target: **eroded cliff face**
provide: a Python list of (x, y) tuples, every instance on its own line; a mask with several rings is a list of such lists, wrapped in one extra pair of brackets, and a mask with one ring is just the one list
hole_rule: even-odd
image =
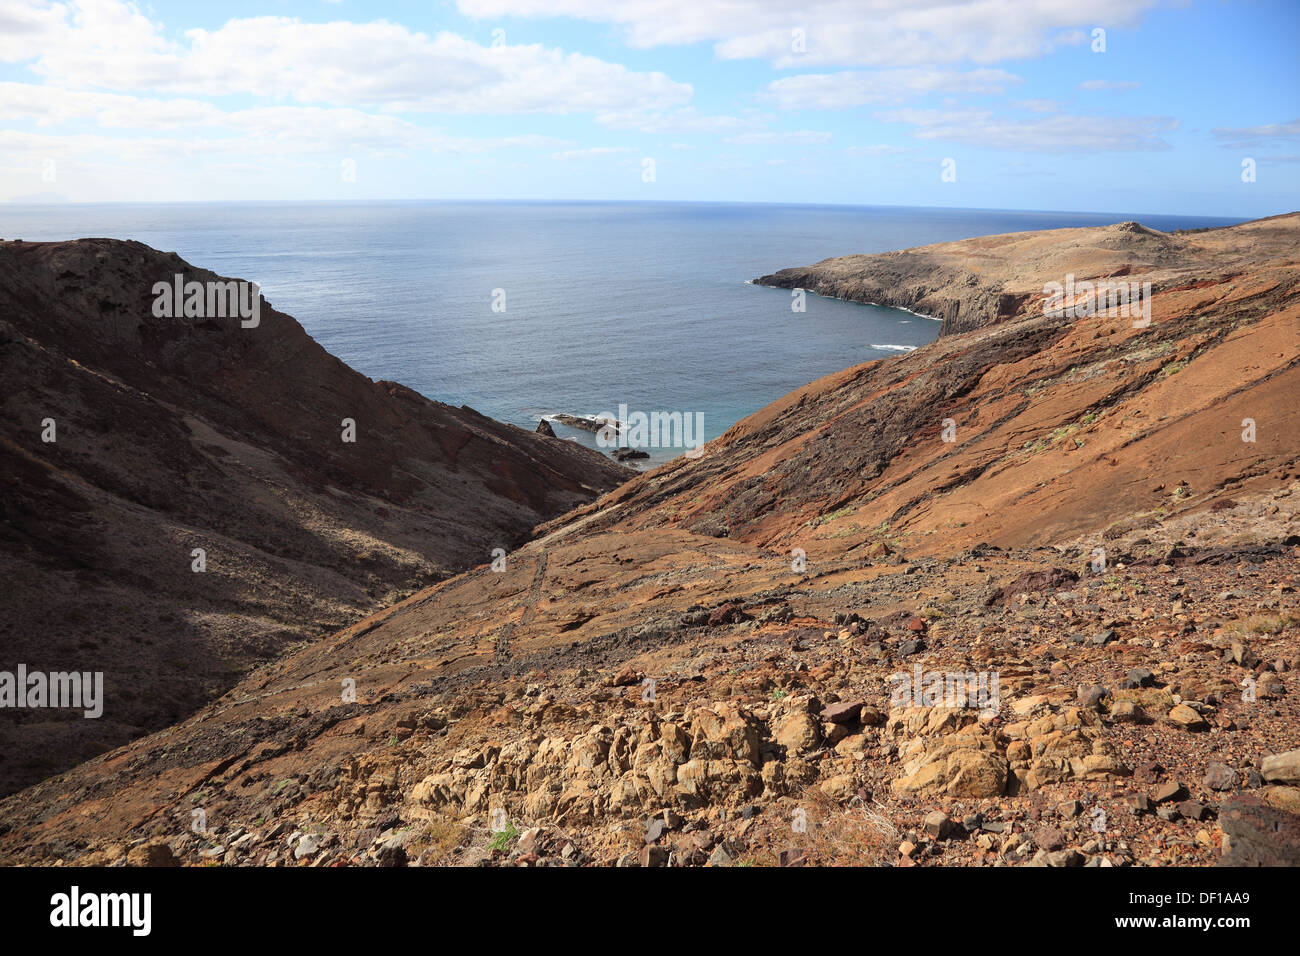
[[(5, 860), (319, 865), (494, 862), (524, 865), (709, 863), (1204, 864), (1220, 859), (1300, 858), (1300, 846), (1260, 835), (1297, 832), (1296, 668), (1300, 661), (1296, 560), (1300, 555), (1300, 215), (1177, 239), (1130, 227), (998, 237), (931, 248), (941, 267), (974, 248), (962, 274), (1020, 248), (1014, 293), (1033, 292), (1040, 304), (985, 312), (916, 352), (858, 366), (807, 385), (739, 423), (695, 460), (673, 461), (543, 526), (496, 571), (480, 565), (260, 669), (189, 721), (93, 760), (0, 804)], [(1127, 316), (1043, 314), (1041, 288), (1067, 274), (1147, 277), (1135, 265), (1161, 247), (1148, 326)], [(997, 674), (999, 719), (897, 695), (897, 674)], [(493, 845), (494, 810), (521, 832)], [(210, 830), (191, 832), (193, 807), (204, 807)]]
[[(327, 353), (290, 317), (263, 303), (255, 328), (239, 316), (162, 318), (154, 314), (155, 282), (218, 280), (216, 275), (138, 243), (96, 239), (62, 243), (0, 243), (0, 457), (3, 461), (0, 566), (5, 582), (0, 669), (103, 671), (114, 706), (96, 721), (48, 710), (19, 718), (12, 709), (0, 713), (0, 789), (11, 790), (140, 734), (175, 722), (233, 684), (244, 670), (295, 642), (314, 638), (526, 539), (532, 527), (618, 484), (625, 471), (593, 452), (431, 401), (397, 384), (370, 381)], [(207, 571), (195, 572), (193, 549), (204, 551)], [(355, 422), (355, 442), (344, 442), (345, 418)]]

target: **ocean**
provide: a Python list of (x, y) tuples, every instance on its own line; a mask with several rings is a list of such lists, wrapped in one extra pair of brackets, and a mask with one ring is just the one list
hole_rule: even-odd
[[(135, 239), (221, 274), (258, 282), (268, 303), (294, 316), (322, 346), (368, 377), (398, 381), (433, 399), (462, 406), (532, 430), (544, 416), (676, 412), (702, 424), (704, 441), (791, 390), (830, 372), (925, 344), (937, 336), (938, 322), (903, 311), (808, 296), (804, 313), (791, 311), (791, 292), (748, 284), (761, 275), (839, 255), (877, 252), (1001, 232), (1106, 224), (1132, 219), (1161, 230), (1224, 225), (1238, 220), (1192, 217), (861, 206), (677, 203), (388, 202), (380, 203), (0, 204), (0, 237), (37, 241), (99, 236)], [(595, 447), (594, 434), (556, 424), (556, 434)], [(681, 453), (681, 447), (648, 449), (652, 465)]]

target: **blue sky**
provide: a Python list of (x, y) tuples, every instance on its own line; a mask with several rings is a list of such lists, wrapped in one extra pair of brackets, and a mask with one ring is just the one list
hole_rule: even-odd
[(1300, 4), (1292, 0), (1087, 0), (815, 0), (806, 4), (765, 0), (446, 0), (439, 2), (124, 2), (120, 0), (0, 0), (0, 200), (549, 199), (815, 202), (1250, 216), (1300, 210)]

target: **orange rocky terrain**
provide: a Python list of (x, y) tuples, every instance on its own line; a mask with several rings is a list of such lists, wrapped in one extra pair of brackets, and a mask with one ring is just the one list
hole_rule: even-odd
[[(0, 711), (0, 793), (8, 793), (149, 731), (173, 724), (234, 685), (252, 665), (356, 620), (366, 613), (525, 541), (534, 525), (617, 485), (628, 473), (596, 453), (493, 421), (471, 410), (434, 403), (395, 383), (370, 381), (327, 353), (290, 317), (263, 303), (257, 326), (245, 328), (238, 318), (158, 318), (153, 313), (153, 283), (218, 278), (140, 243), (93, 239), (60, 243), (0, 242), (0, 576), (4, 582), (0, 670), (103, 671), (109, 704), (98, 720), (65, 711)], [(356, 422), (356, 442), (342, 441), (345, 417)], [(195, 547), (206, 552), (206, 572), (192, 571)], [(54, 442), (43, 441), (46, 420), (54, 422)]]
[[(27, 863), (307, 865), (784, 865), (837, 863), (1089, 866), (1300, 863), (1300, 612), (1296, 561), (1300, 551), (1300, 214), (1182, 237), (1128, 225), (992, 237), (791, 270), (760, 280), (945, 315), (941, 338), (916, 352), (858, 366), (807, 385), (739, 423), (695, 460), (679, 459), (539, 527), (498, 572), (484, 563), (258, 669), (194, 717), (60, 774), (0, 803), (0, 860)], [(1149, 327), (1126, 316), (1045, 314), (1042, 288), (1069, 275), (1152, 282)], [(985, 712), (928, 691), (965, 674), (995, 694)]]

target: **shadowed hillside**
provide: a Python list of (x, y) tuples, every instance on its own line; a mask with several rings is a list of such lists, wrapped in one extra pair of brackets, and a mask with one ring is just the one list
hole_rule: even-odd
[[(626, 472), (594, 452), (426, 399), (399, 384), (370, 381), (324, 351), (293, 319), (263, 302), (257, 327), (244, 328), (240, 318), (161, 318), (154, 316), (154, 283), (218, 278), (139, 243), (88, 238), (70, 243), (0, 243), (0, 483), (0, 572), (6, 584), (0, 625), (1, 669), (104, 671), (109, 704), (98, 720), (53, 710), (0, 711), (0, 790), (12, 790), (141, 734), (177, 721), (234, 684), (248, 666), (326, 632), (526, 539), (534, 525), (615, 486)], [(196, 547), (206, 554), (206, 572), (192, 571)], [(343, 442), (344, 418), (355, 421), (355, 442)]]

